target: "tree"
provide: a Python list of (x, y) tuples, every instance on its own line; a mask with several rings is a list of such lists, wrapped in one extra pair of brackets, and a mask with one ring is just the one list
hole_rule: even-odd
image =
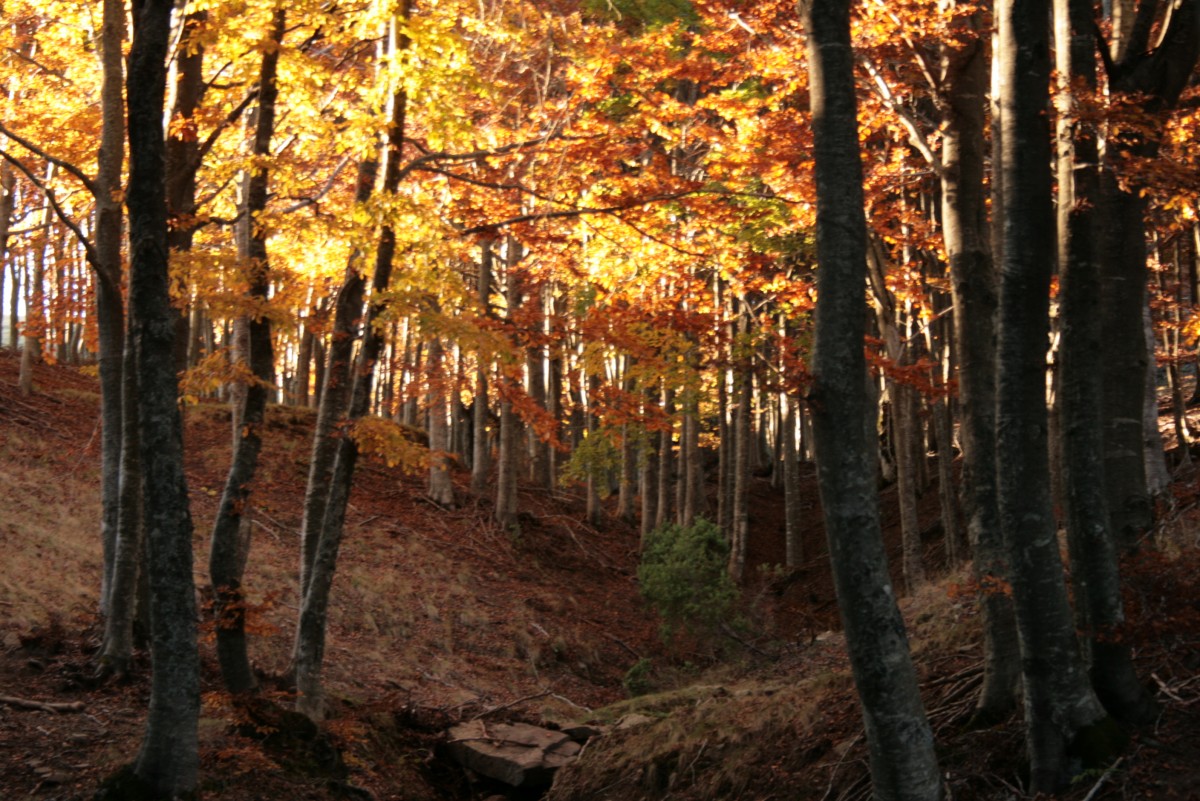
[[(1135, 675), (1129, 646), (1121, 641), (1121, 628), (1125, 622), (1115, 540), (1111, 532), (1103, 479), (1105, 467), (1101, 407), (1103, 342), (1100, 317), (1095, 313), (1101, 294), (1096, 199), (1099, 195), (1099, 148), (1093, 128), (1079, 124), (1078, 110), (1070, 105), (1060, 110), (1058, 170), (1058, 228), (1060, 291), (1061, 428), (1068, 539), (1074, 576), (1075, 611), (1090, 654), (1092, 684), (1109, 713), (1128, 722), (1150, 722), (1156, 710), (1152, 699)], [(1055, 0), (1057, 65), (1063, 102), (1073, 105), (1074, 94), (1095, 93), (1097, 83), (1091, 2), (1084, 0)]]
[(145, 471), (143, 492), (152, 610), (151, 648), (153, 672), (147, 728), (133, 773), (159, 798), (183, 798), (196, 788), (198, 765), (199, 664), (196, 639), (195, 600), (192, 572), (192, 524), (183, 469), (182, 430), (174, 361), (175, 314), (169, 294), (163, 112), (172, 1), (168, 0), (137, 0), (133, 6), (133, 41), (128, 60), (127, 88), (130, 174), (126, 201), (130, 220), (131, 290), (141, 429), (141, 458)]
[(802, 5), (809, 36), (809, 59), (817, 193), (818, 303), (810, 394), (820, 489), (835, 583), (851, 661), (867, 733), (875, 798), (882, 799), (940, 799), (941, 783), (930, 729), (921, 702), (904, 627), (888, 575), (879, 522), (873, 458), (873, 429), (864, 352), (866, 236), (852, 55), (849, 36), (849, 2), (810, 0)]
[[(300, 711), (316, 719), (324, 717), (325, 701), (321, 680), (329, 596), (344, 529), (345, 514), (359, 448), (351, 431), (347, 430), (338, 442), (328, 485), (315, 487), (317, 492), (328, 492), (320, 532), (302, 601), (293, 659)], [(386, 294), (395, 257), (397, 236), (394, 225), (389, 221), (382, 226), (376, 248), (372, 294), (354, 374), (344, 425), (349, 429), (368, 414), (376, 363), (382, 350), (383, 340), (380, 319), (386, 308)], [(410, 40), (404, 26), (412, 10), (411, 0), (403, 0), (389, 27), (389, 51), (396, 73), (391, 78), (393, 87), (381, 192), (386, 196), (394, 194), (399, 184), (408, 99), (405, 81), (402, 72)]]
[[(997, 398), (997, 457), (1000, 518), (1010, 553), (1012, 591), (1017, 615), (1023, 671), (1027, 747), (1031, 762), (1031, 787), (1034, 792), (1056, 792), (1072, 774), (1067, 755), (1091, 735), (1112, 725), (1089, 685), (1079, 654), (1056, 536), (1056, 523), (1051, 504), (1045, 393), (1046, 353), (1049, 341), (1049, 293), (1054, 237), (1051, 195), (1049, 108), (1050, 55), (1049, 46), (1049, 4), (1044, 0), (1003, 0), (998, 4), (999, 40), (997, 55), (1001, 77), (1002, 168), (1004, 236), (999, 326)], [(1082, 755), (1093, 764), (1109, 755), (1104, 744), (1089, 743), (1094, 752)]]
[[(213, 530), (209, 567), (213, 590), (218, 659), (227, 689), (234, 694), (252, 692), (257, 685), (246, 650), (245, 599), (241, 585), (250, 543), (249, 505), (262, 443), (262, 433), (268, 392), (274, 382), (274, 361), (270, 320), (266, 309), (271, 281), (264, 222), (261, 217), (266, 207), (269, 184), (269, 169), (261, 163), (247, 176), (242, 239), (239, 255), (248, 274), (245, 320), (249, 350), (246, 360), (250, 373), (246, 388), (232, 414), (237, 433), (229, 470)], [(277, 7), (265, 42), (258, 91), (258, 107), (252, 151), (256, 158), (265, 161), (270, 155), (270, 145), (275, 125), (279, 52), (285, 31), (286, 11)]]

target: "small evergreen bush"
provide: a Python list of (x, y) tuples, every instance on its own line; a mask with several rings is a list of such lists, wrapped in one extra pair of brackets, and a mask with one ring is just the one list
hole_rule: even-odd
[(728, 572), (729, 546), (716, 524), (700, 519), (687, 528), (671, 524), (655, 530), (649, 535), (638, 571), (638, 578), (642, 596), (653, 605), (663, 619), (663, 636), (668, 642), (681, 627), (692, 635), (701, 636), (713, 633), (721, 623), (730, 618), (739, 592)]

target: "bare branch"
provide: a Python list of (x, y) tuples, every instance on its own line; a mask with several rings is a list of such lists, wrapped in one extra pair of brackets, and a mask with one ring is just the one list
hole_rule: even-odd
[(0, 132), (40, 158), (64, 170), (76, 178), (95, 196), (98, 192), (95, 181), (73, 164), (62, 159), (54, 156), (25, 138), (7, 128), (4, 124), (0, 121)]
[(11, 164), (24, 174), (29, 181), (43, 193), (55, 214), (60, 220), (77, 238), (85, 251), (87, 261), (99, 272), (99, 257), (92, 243), (75, 221), (68, 216), (58, 201), (52, 189), (36, 176), (20, 161), (5, 150), (0, 149), (0, 157)]

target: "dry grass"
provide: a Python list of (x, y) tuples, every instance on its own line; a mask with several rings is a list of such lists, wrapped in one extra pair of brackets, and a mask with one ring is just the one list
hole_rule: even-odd
[(74, 475), (64, 476), (61, 465), (41, 456), (46, 442), (21, 430), (10, 429), (0, 443), (0, 464), (21, 464), (21, 470), (0, 470), (0, 547), (4, 555), (4, 567), (0, 574), (0, 614), (18, 631), (47, 625), (53, 617), (72, 619), (90, 614), (96, 610), (101, 557), (98, 523), (100, 512), (98, 492), (79, 491), (82, 486), (95, 486), (94, 466), (80, 463)]

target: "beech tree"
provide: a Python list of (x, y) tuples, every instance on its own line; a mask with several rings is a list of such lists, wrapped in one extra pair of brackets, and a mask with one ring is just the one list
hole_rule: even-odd
[(126, 202), (130, 221), (131, 306), (139, 392), (140, 449), (145, 478), (142, 489), (152, 609), (151, 651), (153, 671), (147, 728), (133, 772), (156, 798), (183, 798), (196, 790), (198, 764), (199, 662), (197, 653), (191, 519), (183, 466), (182, 431), (174, 357), (176, 314), (169, 295), (163, 111), (172, 2), (168, 0), (139, 0), (133, 4), (133, 40), (128, 62), (127, 90), (130, 172)]
[(1098, 742), (1089, 742), (1082, 757), (1096, 765), (1112, 752), (1102, 733), (1113, 725), (1091, 689), (1079, 652), (1056, 535), (1056, 523), (1051, 503), (1046, 400), (1046, 353), (1049, 341), (1049, 289), (1054, 253), (1049, 106), (1050, 56), (1049, 4), (1044, 0), (1002, 0), (998, 3), (999, 39), (996, 55), (1000, 72), (1002, 207), (1004, 234), (999, 326), (997, 400), (997, 455), (1000, 518), (1010, 553), (1012, 591), (1017, 613), (1024, 683), (1024, 705), (1033, 792), (1056, 792), (1073, 775), (1067, 754), (1078, 749), (1083, 736), (1099, 734)]
[(870, 747), (873, 788), (877, 799), (940, 799), (942, 792), (932, 733), (925, 717), (903, 623), (890, 582), (879, 523), (872, 440), (872, 414), (864, 354), (866, 237), (853, 68), (849, 34), (849, 1), (813, 0), (801, 6), (808, 29), (812, 116), (816, 160), (818, 295), (812, 367), (813, 381), (808, 400), (812, 408), (820, 490), (836, 590)]

